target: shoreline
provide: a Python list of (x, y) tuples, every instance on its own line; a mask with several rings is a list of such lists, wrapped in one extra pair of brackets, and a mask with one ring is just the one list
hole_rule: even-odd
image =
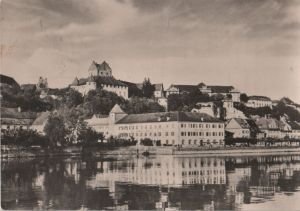
[(93, 157), (97, 158), (105, 156), (112, 157), (143, 156), (143, 153), (146, 152), (151, 156), (162, 156), (166, 155), (179, 156), (250, 156), (269, 155), (300, 154), (300, 147), (260, 148), (257, 147), (253, 148), (235, 148), (201, 149), (197, 148), (193, 149), (183, 149), (185, 148), (179, 150), (172, 147), (164, 147), (142, 146), (138, 148), (135, 146), (131, 146), (129, 147), (122, 147), (114, 149), (94, 149), (92, 148), (84, 152), (75, 148), (73, 146), (71, 150), (67, 148), (63, 150), (59, 151), (50, 151), (36, 150), (24, 149), (19, 151), (11, 150), (5, 152), (1, 151), (1, 159), (20, 158), (56, 157), (75, 157), (86, 156)]

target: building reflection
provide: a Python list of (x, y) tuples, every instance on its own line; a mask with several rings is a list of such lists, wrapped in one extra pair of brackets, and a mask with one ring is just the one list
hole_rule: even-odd
[(2, 162), (1, 168), (2, 172), (1, 203), (2, 208), (9, 209), (80, 209), (87, 208), (92, 209), (143, 210), (147, 209), (170, 210), (182, 209), (187, 210), (201, 209), (206, 210), (242, 210), (243, 204), (256, 203), (262, 203), (272, 199), (280, 192), (287, 192), (291, 194), (299, 190), (300, 182), (300, 155), (291, 155), (289, 156), (238, 157), (231, 158), (209, 157), (178, 157), (166, 156), (151, 158), (139, 158), (117, 161), (98, 159), (100, 160), (90, 159), (85, 160), (77, 159), (42, 159), (23, 162), (16, 161), (12, 162)]

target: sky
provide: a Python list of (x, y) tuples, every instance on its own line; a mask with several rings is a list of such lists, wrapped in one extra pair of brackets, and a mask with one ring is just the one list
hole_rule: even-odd
[(65, 87), (72, 82), (75, 77), (87, 77), (89, 67), (93, 60), (99, 63), (105, 60), (110, 64), (115, 78), (135, 82), (141, 82), (145, 77), (149, 77), (153, 83), (163, 82), (166, 89), (171, 84), (196, 84), (203, 82), (209, 85), (232, 85), (242, 92), (252, 95), (265, 95), (275, 99), (286, 96), (300, 103), (300, 1), (296, 0), (91, 0), (87, 1), (77, 0), (0, 0), (0, 60), (1, 73), (15, 78), (20, 84), (37, 82), (39, 76), (47, 77), (50, 87)]

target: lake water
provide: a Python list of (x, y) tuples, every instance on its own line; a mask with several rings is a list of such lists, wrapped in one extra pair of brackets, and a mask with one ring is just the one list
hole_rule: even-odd
[(300, 155), (275, 156), (249, 157), (180, 157), (164, 156), (149, 158), (144, 157), (124, 159), (87, 159), (77, 158), (71, 159), (55, 158), (14, 161), (1, 161), (1, 205), (3, 209), (76, 209), (149, 210), (163, 209), (168, 210), (192, 210), (196, 209), (209, 210), (300, 210)]

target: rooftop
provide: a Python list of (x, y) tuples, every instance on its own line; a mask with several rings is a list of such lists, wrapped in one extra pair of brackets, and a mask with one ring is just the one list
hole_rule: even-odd
[(214, 86), (206, 86), (212, 90), (212, 93), (230, 93), (233, 89), (234, 91), (234, 87), (232, 86), (216, 86), (212, 85)]
[(19, 113), (18, 108), (9, 108), (1, 107), (0, 111), (1, 115), (1, 119), (5, 118), (16, 119), (35, 119), (37, 115), (37, 113), (35, 112), (20, 112)]
[(270, 101), (272, 100), (268, 97), (264, 96), (249, 96), (249, 100), (261, 100), (266, 101)]
[(33, 125), (42, 125), (47, 121), (49, 116), (50, 116), (50, 112), (48, 111), (44, 112), (41, 112), (40, 115), (39, 113), (37, 117), (32, 124)]
[(294, 121), (291, 121), (287, 123), (291, 126), (292, 130), (300, 130), (300, 124)]
[(117, 122), (117, 124), (139, 123), (158, 122), (175, 122), (173, 121), (182, 122), (223, 122), (219, 120), (204, 113), (183, 112), (157, 112), (159, 113), (154, 113), (134, 114), (130, 114), (126, 116)]
[(73, 86), (77, 86), (84, 85), (89, 81), (93, 81), (97, 83), (99, 85), (107, 85), (122, 86), (126, 86), (128, 85), (124, 83), (119, 80), (118, 80), (113, 77), (106, 77), (96, 76), (92, 76), (92, 77), (77, 79), (77, 76), (74, 80), (70, 85)]
[(169, 89), (172, 87), (174, 87), (178, 89), (179, 89), (180, 93), (182, 91), (190, 92), (198, 88), (197, 85), (184, 85), (176, 84), (172, 84)]
[(110, 113), (125, 113), (120, 107), (118, 104), (115, 104), (113, 108), (111, 109)]
[(106, 71), (111, 71), (111, 67), (109, 65), (106, 61), (104, 61), (100, 64), (94, 61), (93, 61), (91, 65), (88, 70), (88, 71), (92, 71), (96, 70), (101, 71), (105, 70)]

